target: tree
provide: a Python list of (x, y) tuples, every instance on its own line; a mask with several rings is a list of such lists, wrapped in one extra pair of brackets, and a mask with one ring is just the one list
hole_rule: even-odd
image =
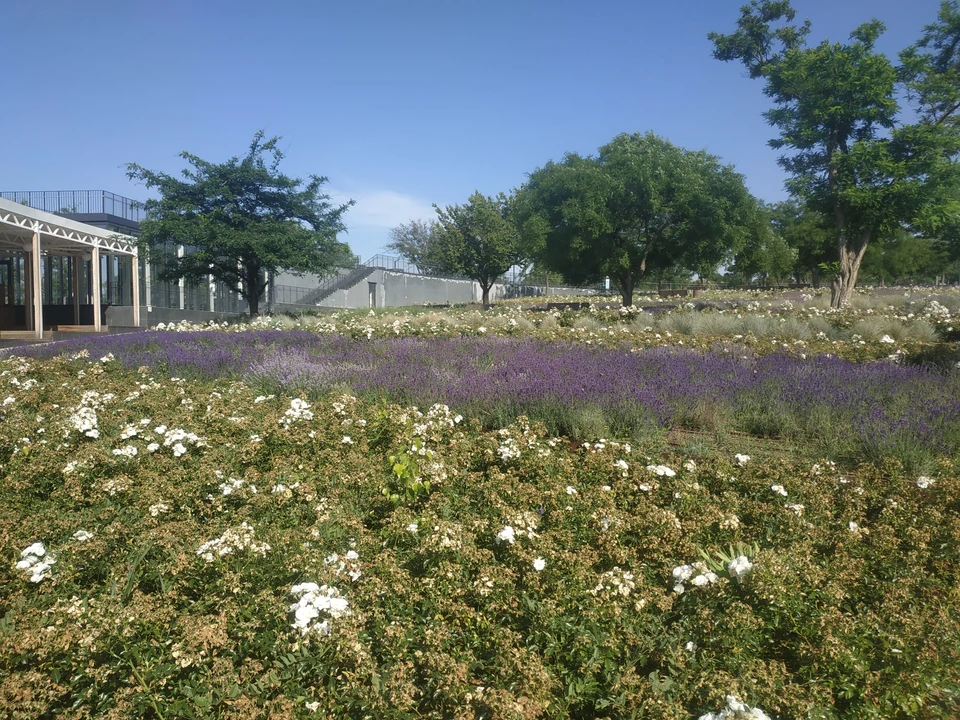
[(761, 284), (780, 283), (789, 277), (795, 266), (797, 257), (797, 250), (790, 246), (773, 221), (775, 206), (761, 206), (766, 221), (760, 231), (753, 233), (741, 250), (737, 253), (733, 272), (745, 282), (758, 278)]
[[(127, 176), (157, 190), (161, 197), (145, 201), (147, 219), (142, 223), (141, 246), (161, 268), (161, 279), (204, 281), (210, 276), (239, 289), (255, 317), (266, 286), (265, 274), (285, 270), (296, 274), (311, 273), (322, 274), (338, 264), (349, 264), (352, 257), (348, 245), (337, 240), (337, 233), (346, 230), (341, 218), (353, 201), (337, 206), (320, 190), (328, 178), (311, 175), (308, 182), (282, 175), (277, 169), (284, 156), (278, 148), (279, 136), (265, 141), (263, 130), (256, 133), (246, 156), (215, 165), (185, 151), (179, 155), (193, 167), (183, 170), (183, 180), (133, 164), (127, 164)], [(169, 242), (188, 249), (180, 258), (163, 251)]]
[(865, 256), (862, 267), (864, 277), (871, 278), (883, 284), (891, 283), (897, 284), (928, 283), (947, 273), (951, 268), (945, 253), (937, 244), (928, 239), (916, 236), (905, 230), (899, 230), (871, 244)]
[(422, 272), (440, 272), (439, 267), (443, 263), (442, 258), (438, 255), (439, 249), (436, 232), (437, 224), (435, 220), (428, 221), (414, 220), (392, 228), (389, 232), (391, 242), (386, 246), (387, 250), (396, 253), (414, 265)]
[(774, 204), (770, 208), (772, 228), (795, 253), (794, 274), (798, 282), (805, 282), (809, 279), (815, 287), (819, 287), (820, 266), (830, 262), (836, 255), (834, 237), (829, 220), (818, 213), (811, 211), (795, 200), (788, 200)]
[(871, 240), (923, 215), (933, 203), (934, 178), (942, 177), (948, 155), (943, 133), (934, 132), (932, 124), (897, 125), (898, 104), (895, 99), (898, 73), (889, 59), (873, 47), (885, 26), (875, 19), (853, 30), (848, 44), (824, 42), (813, 48), (804, 44), (811, 24), (793, 25), (795, 13), (788, 0), (755, 0), (742, 8), (737, 31), (730, 35), (710, 34), (715, 58), (725, 61), (738, 60), (746, 66), (751, 77), (765, 79), (765, 92), (777, 106), (763, 115), (781, 134), (769, 143), (773, 148), (789, 150), (777, 162), (791, 174), (786, 187), (811, 210), (831, 219), (839, 263), (832, 285), (831, 305), (838, 307), (849, 302), (862, 259)]
[(519, 194), (520, 219), (527, 238), (532, 238), (531, 250), (540, 263), (577, 284), (599, 282), (609, 276), (617, 286), (624, 305), (632, 305), (635, 285), (648, 273), (659, 276), (679, 270), (708, 275), (733, 251), (761, 226), (756, 202), (746, 190), (741, 176), (706, 152), (684, 150), (653, 134), (619, 135), (593, 158), (568, 153), (561, 163), (550, 162), (533, 172)]
[(519, 230), (512, 218), (511, 201), (502, 193), (495, 198), (487, 197), (476, 191), (464, 205), (450, 205), (443, 209), (434, 205), (438, 216), (432, 237), (429, 263), (439, 271), (464, 275), (476, 281), (481, 287), (483, 304), (489, 304), (489, 292), (495, 282), (512, 267), (524, 259), (524, 249)]

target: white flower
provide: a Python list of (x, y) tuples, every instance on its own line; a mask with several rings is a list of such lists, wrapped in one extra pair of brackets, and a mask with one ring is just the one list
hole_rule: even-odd
[(148, 452), (153, 453), (157, 451), (159, 449), (160, 445), (157, 443), (150, 443), (147, 447)]
[(848, 528), (851, 533), (858, 533), (860, 529), (858, 524), (854, 521), (850, 521), (848, 524)]
[(541, 571), (545, 568), (546, 562), (542, 557), (537, 557), (533, 562), (533, 566), (536, 571)]
[(697, 647), (696, 643), (692, 641), (690, 641), (685, 644), (684, 649), (689, 652), (693, 652), (696, 651)]
[(771, 490), (775, 493), (780, 495), (786, 497), (788, 494), (784, 486), (780, 485), (772, 485)]
[(685, 564), (680, 566), (675, 567), (672, 572), (672, 576), (679, 582), (683, 582), (692, 577), (695, 570), (693, 566)]
[(916, 483), (918, 487), (922, 489), (926, 489), (931, 486), (935, 484), (935, 480), (926, 476), (922, 476), (917, 479)]
[(742, 583), (745, 576), (751, 572), (753, 568), (753, 565), (745, 555), (740, 555), (729, 563), (727, 568), (730, 575)]
[(570, 495), (574, 495), (578, 494), (578, 491), (572, 486), (567, 485), (566, 490), (566, 494)]
[(85, 542), (90, 539), (93, 538), (93, 534), (85, 530), (81, 529), (74, 533), (72, 537), (79, 542)]
[(497, 535), (498, 542), (506, 542), (512, 544), (515, 542), (515, 533), (514, 528), (508, 525), (503, 528)]
[(888, 335), (884, 334), (880, 339), (879, 342), (888, 344), (892, 344), (896, 341)]
[(695, 461), (691, 459), (686, 461), (683, 465), (683, 468), (689, 472), (695, 472), (697, 468)]
[(305, 708), (312, 712), (316, 712), (320, 709), (320, 704), (317, 700), (312, 702), (305, 702)]
[(354, 443), (350, 436), (343, 436), (341, 443), (350, 445), (354, 444)]
[(409, 524), (408, 524), (406, 528), (407, 531), (411, 533), (417, 533), (419, 527), (418, 523), (414, 522), (413, 522)]
[(647, 470), (659, 476), (672, 477), (676, 475), (676, 472), (669, 467), (664, 465), (648, 465)]
[(751, 459), (749, 455), (741, 454), (735, 454), (735, 459), (738, 465), (742, 467), (746, 465)]

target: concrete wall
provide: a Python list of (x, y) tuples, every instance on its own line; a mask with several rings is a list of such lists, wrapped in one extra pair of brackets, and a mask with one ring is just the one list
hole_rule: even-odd
[[(301, 312), (308, 310), (358, 309), (412, 306), (478, 303), (482, 302), (482, 291), (479, 284), (473, 281), (422, 276), (380, 269), (376, 269), (354, 286), (334, 292), (317, 306), (294, 305), (275, 302), (274, 312)], [(142, 306), (141, 311), (141, 325), (147, 327), (186, 320), (197, 324), (212, 320), (220, 321), (238, 317), (236, 313), (198, 311)], [(531, 297), (542, 296), (544, 288), (496, 284), (490, 289), (491, 302), (513, 297)], [(131, 306), (111, 306), (106, 309), (106, 325), (111, 326), (132, 326), (132, 314)], [(550, 287), (550, 295), (591, 295), (593, 291), (574, 288)], [(370, 283), (374, 283), (375, 303), (370, 302)], [(260, 308), (265, 312), (268, 305), (263, 301)]]

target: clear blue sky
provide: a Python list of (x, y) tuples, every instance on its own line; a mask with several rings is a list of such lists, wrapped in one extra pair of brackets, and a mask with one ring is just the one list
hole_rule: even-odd
[[(783, 176), (766, 141), (774, 135), (760, 115), (769, 106), (760, 82), (747, 79), (741, 66), (712, 60), (708, 31), (733, 32), (742, 0), (529, 1), (525, 0), (321, 1), (163, 0), (5, 2), (0, 116), (0, 190), (103, 189), (139, 199), (147, 198), (146, 188), (126, 180), (123, 164), (133, 161), (153, 170), (178, 173), (185, 165), (177, 156), (183, 149), (215, 162), (243, 154), (257, 128), (282, 137), (287, 175), (327, 175), (331, 194), (358, 201), (346, 217), (350, 247), (364, 258), (383, 250), (389, 228), (412, 219), (432, 217), (431, 204), (462, 203), (475, 188), (489, 195), (521, 185), (529, 172), (568, 151), (590, 154), (619, 133), (652, 131), (691, 150), (705, 148), (742, 172), (752, 193), (768, 201), (783, 199)], [(813, 21), (812, 39), (845, 40), (854, 27), (874, 16), (888, 25), (879, 47), (891, 55), (918, 39), (924, 25), (935, 21), (939, 0), (793, 0), (799, 16)]]

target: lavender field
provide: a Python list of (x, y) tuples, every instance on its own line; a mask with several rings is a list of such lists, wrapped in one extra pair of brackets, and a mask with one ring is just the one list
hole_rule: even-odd
[(522, 414), (544, 423), (552, 433), (583, 439), (607, 435), (625, 437), (671, 428), (716, 431), (729, 430), (808, 443), (824, 454), (877, 460), (893, 456), (909, 464), (954, 452), (960, 442), (960, 378), (919, 367), (901, 366), (890, 362), (856, 363), (830, 356), (803, 358), (781, 352), (759, 357), (742, 345), (721, 342), (708, 351), (669, 347), (646, 349), (604, 348), (526, 338), (393, 338), (365, 340), (299, 331), (264, 330), (244, 332), (147, 333), (78, 340), (30, 350), (33, 356), (70, 355), (85, 347), (94, 357), (112, 353), (128, 369), (146, 366), (177, 377), (242, 379), (261, 392), (319, 397), (332, 389), (352, 392), (364, 397), (420, 405), (444, 403), (494, 429)]

